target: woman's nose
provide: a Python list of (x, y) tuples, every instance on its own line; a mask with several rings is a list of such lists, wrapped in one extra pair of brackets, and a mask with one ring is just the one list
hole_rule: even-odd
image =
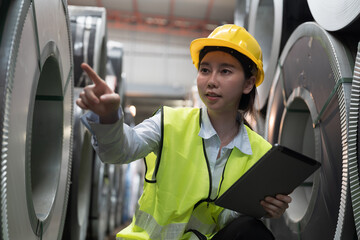
[(218, 87), (218, 81), (217, 76), (215, 72), (214, 72), (209, 76), (208, 83), (208, 87), (213, 88)]

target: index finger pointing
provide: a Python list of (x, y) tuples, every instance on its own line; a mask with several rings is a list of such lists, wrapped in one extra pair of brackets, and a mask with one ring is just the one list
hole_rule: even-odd
[(83, 63), (82, 62), (81, 67), (87, 74), (94, 84), (97, 85), (104, 82), (92, 68), (86, 63)]

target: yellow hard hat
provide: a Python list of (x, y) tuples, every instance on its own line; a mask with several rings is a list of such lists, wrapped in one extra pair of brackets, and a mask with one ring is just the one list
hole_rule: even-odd
[(260, 46), (254, 37), (246, 31), (246, 29), (233, 24), (227, 24), (218, 27), (206, 38), (201, 38), (193, 40), (190, 45), (190, 50), (192, 59), (194, 64), (198, 69), (199, 59), (199, 54), (202, 49), (206, 46), (218, 46), (231, 48), (243, 54), (253, 61), (257, 65), (258, 71), (256, 78), (255, 85), (257, 87), (263, 82), (264, 76), (263, 66), (262, 59), (262, 52)]

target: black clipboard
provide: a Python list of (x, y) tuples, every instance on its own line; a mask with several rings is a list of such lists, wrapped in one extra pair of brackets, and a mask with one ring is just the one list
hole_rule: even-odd
[(288, 195), (297, 187), (301, 184), (322, 165), (319, 162), (313, 159), (279, 144), (276, 144), (260, 159), (239, 179), (215, 201), (216, 205), (239, 212), (243, 214), (259, 218), (263, 217), (266, 213), (260, 203), (266, 196), (274, 196), (277, 194), (283, 194)]

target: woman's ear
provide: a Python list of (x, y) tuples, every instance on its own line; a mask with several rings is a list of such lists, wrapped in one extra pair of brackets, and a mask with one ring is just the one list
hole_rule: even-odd
[(247, 94), (250, 93), (253, 88), (255, 84), (256, 78), (255, 76), (251, 76), (250, 78), (246, 79), (244, 83), (243, 94)]

